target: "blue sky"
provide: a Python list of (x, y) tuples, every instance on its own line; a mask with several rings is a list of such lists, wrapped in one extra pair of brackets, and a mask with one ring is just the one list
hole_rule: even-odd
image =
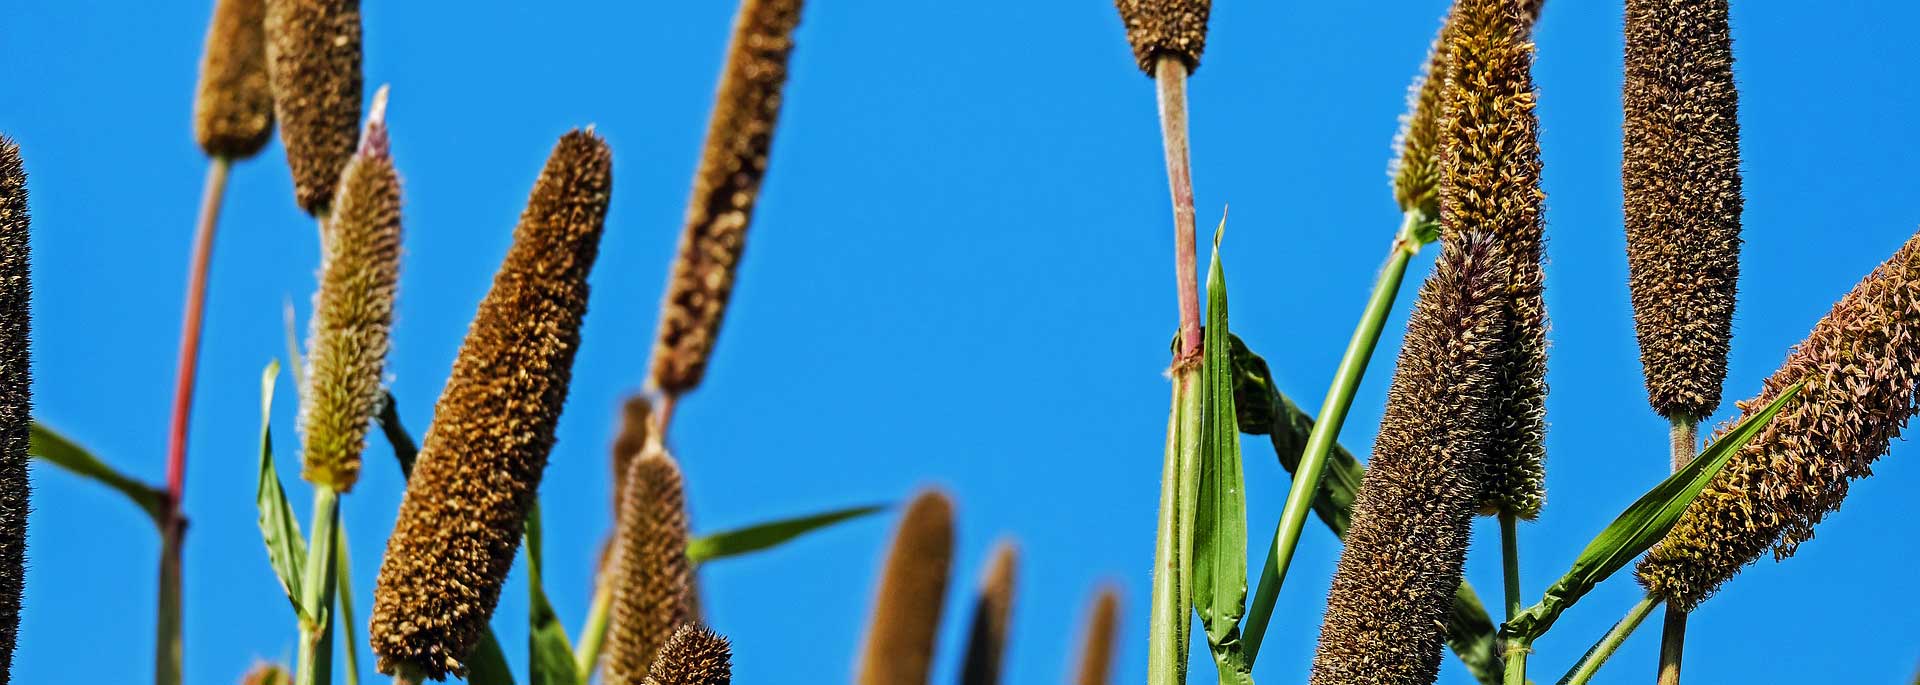
[[(1147, 586), (1167, 391), (1161, 372), (1174, 319), (1168, 208), (1150, 82), (1136, 70), (1107, 1), (819, 0), (806, 9), (769, 176), (728, 323), (706, 384), (683, 403), (674, 436), (699, 530), (906, 496), (935, 483), (958, 499), (959, 545), (935, 681), (955, 680), (967, 603), (993, 541), (1010, 535), (1023, 550), (1008, 667), (1010, 683), (1065, 679), (1088, 596), (1101, 581), (1124, 587), (1119, 683), (1143, 677)], [(406, 255), (391, 376), (407, 424), (419, 435), (545, 153), (563, 131), (594, 123), (615, 149), (615, 193), (569, 405), (544, 485), (549, 593), (572, 631), (584, 615), (594, 555), (609, 521), (608, 446), (619, 399), (639, 386), (734, 3), (552, 2), (366, 3), (367, 84), (392, 83), (392, 144), (405, 184)], [(191, 97), (209, 2), (15, 2), (6, 11), (0, 129), (24, 147), (34, 213), (36, 414), (130, 473), (159, 481), (187, 249), (204, 163), (190, 136)], [(1233, 204), (1224, 251), (1238, 332), (1271, 362), (1283, 391), (1315, 408), (1398, 222), (1384, 171), (1405, 91), (1446, 5), (1440, 0), (1368, 4), (1221, 1), (1192, 91), (1195, 178), (1202, 225)], [(1910, 137), (1919, 101), (1910, 31), (1920, 9), (1899, 0), (1833, 1), (1814, 6), (1736, 2), (1734, 18), (1746, 173), (1746, 253), (1727, 397), (1747, 398), (1831, 303), (1920, 228)], [(1553, 2), (1536, 35), (1549, 228), (1548, 302), (1553, 320), (1547, 509), (1521, 532), (1527, 592), (1535, 596), (1604, 522), (1666, 472), (1664, 424), (1645, 405), (1625, 281), (1619, 178), (1620, 2)], [(308, 305), (316, 262), (315, 229), (295, 207), (278, 143), (235, 169), (215, 261), (188, 485), (187, 682), (230, 683), (255, 659), (291, 656), (295, 625), (259, 544), (253, 499), (259, 370), (284, 352), (282, 304)], [(1913, 524), (1920, 454), (1900, 443), (1792, 561), (1753, 567), (1693, 616), (1686, 669), (1695, 682), (1901, 682), (1920, 660), (1920, 616), (1905, 599), (1920, 541)], [(142, 515), (112, 493), (64, 473), (37, 467), (27, 604), (15, 679), (140, 682), (150, 676), (156, 541)], [(759, 556), (713, 563), (703, 579), (712, 623), (735, 641), (740, 682), (832, 682), (849, 676), (892, 520), (873, 518)], [(1310, 524), (1256, 674), (1261, 683), (1303, 683), (1338, 545)], [(361, 484), (343, 503), (363, 615), (402, 483), (376, 439)], [(1624, 576), (1600, 587), (1536, 646), (1535, 679), (1550, 682), (1639, 596)], [(1287, 486), (1263, 439), (1246, 441), (1251, 528), (1262, 549)], [(1377, 428), (1392, 356), (1380, 354), (1342, 438), (1363, 453)], [(1653, 672), (1658, 629), (1636, 635), (1597, 682), (1644, 682)], [(525, 584), (517, 571), (493, 623), (523, 668)], [(1467, 572), (1480, 587), (1498, 586), (1497, 545), (1484, 521)], [(274, 418), (281, 453), (296, 452), (287, 381)], [(282, 473), (303, 516), (308, 493), (285, 458)], [(1384, 343), (1397, 346), (1408, 302), (1402, 300)], [(1441, 682), (1470, 682), (1449, 658)]]

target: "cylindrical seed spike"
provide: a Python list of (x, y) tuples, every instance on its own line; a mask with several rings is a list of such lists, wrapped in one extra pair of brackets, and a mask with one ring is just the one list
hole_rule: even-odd
[(924, 685), (928, 682), (951, 562), (953, 535), (953, 508), (946, 495), (930, 490), (915, 497), (902, 520), (885, 565), (858, 672), (857, 685)]
[(361, 115), (362, 80), (361, 69), (361, 28), (359, 0), (266, 0), (266, 53), (275, 109), (294, 182), (297, 202), (306, 211), (318, 215), (328, 207), (343, 169), (354, 152)]
[(271, 133), (273, 120), (273, 100), (268, 75), (265, 32), (265, 0), (217, 0), (205, 43), (194, 106), (195, 138), (202, 149), (208, 156), (241, 159), (251, 157), (263, 147)]
[(686, 554), (688, 534), (683, 481), (679, 467), (656, 440), (630, 466), (618, 529), (619, 539), (615, 546), (615, 563), (610, 581), (616, 583), (606, 643), (605, 681), (609, 685), (640, 685), (674, 631), (693, 619), (689, 604), (691, 569)]

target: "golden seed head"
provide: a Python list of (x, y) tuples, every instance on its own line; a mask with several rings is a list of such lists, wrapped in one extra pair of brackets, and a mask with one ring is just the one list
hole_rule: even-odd
[(1154, 63), (1160, 55), (1169, 55), (1180, 59), (1190, 72), (1198, 67), (1205, 45), (1211, 0), (1115, 0), (1117, 9), (1124, 23), (1128, 40), (1141, 69), (1150, 77), (1154, 74)]
[(207, 34), (194, 107), (195, 138), (208, 156), (242, 159), (251, 157), (263, 147), (271, 132), (273, 120), (273, 100), (268, 75), (265, 32), (265, 0), (217, 0)]
[[(1415, 79), (1409, 91), (1408, 111), (1401, 116), (1401, 128), (1396, 137), (1394, 147), (1400, 154), (1390, 163), (1389, 174), (1393, 181), (1396, 202), (1403, 212), (1419, 211), (1427, 217), (1439, 216), (1440, 154), (1440, 119), (1443, 107), (1441, 100), (1445, 89), (1449, 21), (1445, 23), (1431, 47), (1423, 70)], [(1544, 0), (1521, 0), (1524, 31), (1529, 32), (1543, 9)]]
[(17, 640), (24, 583), (30, 497), (29, 468), (29, 427), (32, 411), (30, 345), (31, 319), (31, 277), (27, 180), (18, 145), (0, 135), (0, 685), (8, 682)]
[(1852, 480), (1871, 475), (1871, 464), (1885, 453), (1917, 410), (1916, 393), (1920, 387), (1920, 234), (1916, 234), (1890, 259), (1866, 277), (1825, 316), (1752, 400), (1737, 404), (1746, 415), (1760, 411), (1798, 381), (1807, 383), (1798, 396), (1730, 460), (1664, 539), (1640, 563), (1637, 576), (1648, 592), (1676, 607), (1690, 611), (1771, 546), (1776, 560), (1790, 557), (1801, 543), (1811, 539), (1818, 521), (1841, 505)]
[(1084, 632), (1076, 683), (1080, 685), (1111, 685), (1114, 647), (1118, 622), (1118, 591), (1111, 586), (1100, 589), (1089, 612)]
[(995, 685), (1001, 681), (1001, 665), (1010, 626), (1019, 550), (1011, 540), (1003, 540), (995, 548), (982, 582), (980, 594), (975, 603), (960, 681), (961, 685)]
[(731, 685), (731, 649), (727, 640), (703, 627), (689, 623), (680, 626), (662, 648), (645, 681), (645, 685)]
[(1504, 355), (1506, 254), (1484, 235), (1470, 234), (1445, 243), (1435, 271), (1422, 288), (1410, 321), (1369, 468), (1355, 497), (1353, 516), (1333, 581), (1310, 682), (1316, 685), (1428, 685), (1437, 674), (1447, 619), (1461, 578), (1474, 513), (1481, 493), (1480, 474), (1492, 448), (1500, 415), (1498, 378)]
[(914, 499), (901, 521), (886, 561), (858, 672), (857, 685), (891, 685), (922, 684), (928, 682), (950, 568), (953, 538), (953, 511), (951, 501), (939, 491), (925, 491)]
[(669, 279), (652, 360), (651, 385), (672, 396), (694, 389), (701, 382), (727, 310), (760, 186), (768, 167), (770, 150), (780, 110), (793, 33), (800, 19), (802, 0), (742, 0), (688, 208), (685, 227)]
[(319, 290), (316, 294), (301, 423), (305, 438), (303, 477), (311, 482), (330, 486), (340, 492), (350, 491), (357, 480), (370, 424), (380, 405), (398, 281), (401, 240), (401, 196), (399, 179), (389, 152), (385, 124), (376, 120), (368, 122), (362, 148), (343, 171), (338, 198), (328, 221)]
[(471, 326), (440, 399), (407, 488), (379, 575), (369, 633), (381, 672), (391, 674), (404, 664), (436, 680), (463, 670), (463, 662), (487, 624), (519, 544), (524, 522), (554, 440), (554, 429), (565, 400), (588, 297), (587, 276), (595, 261), (611, 187), (611, 154), (602, 139), (577, 130), (561, 137), (536, 183), (509, 250)]
[(1487, 232), (1503, 256), (1509, 278), (1503, 293), (1507, 309), (1500, 378), (1501, 420), (1488, 462), (1482, 513), (1505, 512), (1526, 520), (1536, 517), (1544, 501), (1544, 451), (1546, 379), (1546, 315), (1544, 303), (1542, 194), (1539, 183), (1541, 166), (1531, 69), (1532, 46), (1524, 40), (1520, 9), (1512, 0), (1463, 0), (1456, 4), (1445, 33), (1448, 67), (1441, 124), (1441, 223), (1448, 240), (1457, 240), (1464, 231)]
[(1626, 4), (1623, 169), (1624, 211), (1633, 306), (1650, 403), (1662, 416), (1698, 418), (1712, 414), (1720, 406), (1735, 307), (1743, 200), (1739, 149), (1738, 96), (1732, 70), (1733, 62), (1727, 0), (1676, 2), (1664, 0), (1631, 0)]
[(266, 55), (275, 111), (300, 207), (313, 214), (319, 214), (331, 203), (342, 169), (354, 152), (361, 111), (361, 24), (358, 0), (266, 0)]
[(612, 577), (615, 587), (606, 642), (605, 681), (610, 685), (637, 685), (647, 678), (649, 669), (674, 631), (693, 619), (689, 604), (691, 569), (686, 553), (688, 530), (682, 475), (676, 463), (655, 440), (631, 463), (619, 519)]

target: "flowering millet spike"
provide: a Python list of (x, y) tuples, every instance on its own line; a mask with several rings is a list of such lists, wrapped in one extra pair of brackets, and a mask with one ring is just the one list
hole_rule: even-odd
[(1115, 0), (1117, 9), (1124, 23), (1128, 40), (1141, 69), (1151, 78), (1154, 74), (1154, 64), (1161, 55), (1179, 58), (1190, 72), (1198, 67), (1205, 46), (1211, 0)]
[(272, 130), (273, 100), (269, 82), (265, 43), (265, 0), (217, 0), (207, 33), (194, 106), (195, 139), (207, 156), (231, 159), (250, 158), (263, 147)]
[(1746, 415), (1759, 412), (1797, 382), (1806, 385), (1751, 441), (1738, 451), (1638, 567), (1638, 578), (1650, 594), (1689, 612), (1770, 547), (1776, 559), (1785, 559), (1814, 535), (1814, 525), (1842, 504), (1852, 480), (1870, 475), (1872, 462), (1883, 456), (1916, 411), (1916, 391), (1920, 391), (1920, 267), (1920, 234), (1916, 234), (1890, 259), (1866, 277), (1825, 316), (1752, 400), (1737, 404)]
[(731, 685), (731, 649), (727, 640), (705, 628), (689, 623), (678, 628), (660, 651), (659, 658), (653, 663), (644, 683), (648, 685)]
[(671, 396), (687, 393), (700, 383), (723, 323), (761, 183), (769, 165), (770, 152), (780, 110), (794, 31), (801, 17), (802, 0), (743, 0), (736, 18), (733, 35), (688, 208), (686, 222), (668, 284), (652, 360), (651, 385)]
[(693, 619), (689, 604), (691, 569), (686, 553), (688, 530), (682, 475), (675, 461), (656, 440), (630, 464), (618, 525), (613, 571), (610, 578), (615, 584), (606, 643), (605, 682), (609, 685), (641, 685), (662, 648), (677, 628)]
[(1500, 419), (1497, 382), (1504, 352), (1506, 256), (1487, 235), (1473, 234), (1446, 241), (1434, 274), (1422, 288), (1410, 321), (1371, 461), (1354, 501), (1352, 521), (1332, 584), (1310, 682), (1314, 685), (1428, 685), (1434, 681), (1442, 654), (1446, 624), (1462, 574), (1473, 518), (1482, 490), (1480, 479)]
[(1500, 421), (1488, 458), (1482, 513), (1506, 513), (1525, 520), (1536, 517), (1544, 500), (1544, 451), (1547, 341), (1544, 299), (1542, 194), (1539, 183), (1541, 166), (1531, 69), (1531, 45), (1525, 41), (1520, 9), (1514, 0), (1462, 0), (1456, 3), (1447, 32), (1448, 74), (1442, 99), (1440, 217), (1446, 239), (1457, 240), (1465, 232), (1486, 232), (1503, 255), (1508, 278), (1502, 296), (1507, 312), (1499, 375)]
[(1698, 420), (1713, 413), (1720, 405), (1731, 339), (1741, 241), (1742, 185), (1739, 148), (1738, 96), (1732, 73), (1733, 60), (1727, 0), (1629, 0), (1626, 4), (1623, 168), (1624, 211), (1632, 298), (1650, 405), (1663, 416)]
[(404, 667), (438, 680), (464, 670), (463, 661), (486, 627), (517, 549), (554, 437), (554, 428), (564, 403), (588, 297), (587, 277), (595, 261), (611, 188), (611, 154), (604, 142), (590, 132), (573, 131), (560, 139), (535, 185), (493, 286), (481, 303), (446, 384), (407, 487), (379, 574), (369, 633), (380, 671), (391, 674)]
[(951, 562), (953, 533), (953, 508), (947, 497), (935, 490), (918, 495), (907, 509), (894, 538), (881, 578), (858, 672), (857, 685), (925, 685), (929, 677)]
[(1010, 541), (1002, 541), (995, 548), (982, 582), (980, 594), (976, 601), (960, 679), (961, 685), (995, 685), (1001, 681), (1002, 659), (1009, 632), (1018, 561), (1018, 548)]
[(10, 671), (17, 642), (24, 585), (30, 486), (28, 461), (29, 427), (32, 411), (30, 351), (29, 347), (31, 286), (28, 200), (25, 173), (17, 144), (0, 135), (0, 685), (10, 682)]
[(266, 54), (274, 105), (295, 186), (297, 204), (316, 216), (330, 206), (342, 170), (354, 152), (361, 114), (361, 20), (358, 0), (266, 0)]

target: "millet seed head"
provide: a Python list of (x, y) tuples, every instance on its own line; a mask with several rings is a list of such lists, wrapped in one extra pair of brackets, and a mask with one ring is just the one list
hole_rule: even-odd
[(961, 685), (995, 685), (1001, 681), (1002, 659), (1008, 638), (1018, 562), (1018, 547), (1010, 540), (1004, 540), (995, 547), (982, 581), (980, 594), (975, 603), (960, 681)]
[(1190, 72), (1198, 67), (1205, 45), (1211, 4), (1210, 0), (1115, 0), (1116, 6), (1125, 26), (1127, 37), (1140, 68), (1151, 78), (1154, 74), (1154, 64), (1161, 55), (1176, 57), (1184, 63)]
[(1697, 420), (1713, 413), (1720, 405), (1732, 332), (1741, 245), (1742, 184), (1739, 148), (1738, 95), (1732, 72), (1733, 59), (1727, 0), (1629, 0), (1626, 5), (1623, 158), (1624, 215), (1635, 320), (1650, 403), (1663, 416)]
[(284, 666), (269, 662), (259, 662), (249, 669), (240, 682), (241, 685), (293, 685), (293, 679)]
[(574, 131), (561, 138), (536, 183), (509, 250), (471, 326), (442, 395), (409, 482), (378, 579), (369, 634), (383, 674), (406, 666), (437, 680), (464, 670), (463, 662), (486, 626), (518, 547), (524, 523), (554, 440), (554, 428), (565, 401), (588, 295), (587, 277), (596, 258), (611, 188), (611, 154), (604, 141), (589, 132)]
[[(1437, 218), (1439, 214), (1440, 156), (1439, 150), (1440, 122), (1443, 107), (1442, 100), (1446, 80), (1448, 31), (1451, 21), (1446, 21), (1432, 45), (1424, 67), (1409, 89), (1408, 110), (1400, 119), (1401, 127), (1395, 139), (1394, 148), (1399, 154), (1389, 165), (1396, 201), (1403, 212), (1417, 211), (1427, 217)], [(1528, 34), (1543, 8), (1544, 0), (1522, 0), (1522, 19)]]
[(208, 156), (241, 159), (251, 157), (263, 147), (271, 133), (273, 121), (273, 99), (268, 77), (265, 30), (266, 0), (217, 0), (206, 38), (194, 107), (195, 138), (202, 149)]
[(680, 626), (662, 648), (645, 681), (645, 685), (731, 685), (731, 649), (727, 640), (703, 627), (689, 623)]
[(611, 461), (613, 469), (613, 510), (617, 519), (623, 503), (628, 469), (633, 460), (645, 450), (652, 433), (652, 404), (644, 394), (636, 394), (629, 397), (622, 405), (620, 426), (611, 447)]
[(1871, 475), (1871, 464), (1885, 453), (1917, 410), (1916, 391), (1920, 391), (1920, 234), (1916, 234), (1898, 252), (1853, 288), (1791, 353), (1756, 398), (1738, 404), (1744, 415), (1759, 412), (1797, 382), (1806, 383), (1800, 393), (1729, 462), (1639, 565), (1637, 577), (1649, 593), (1682, 610), (1692, 610), (1771, 546), (1776, 560), (1790, 557), (1801, 543), (1813, 538), (1815, 525), (1841, 505), (1853, 480)]
[(793, 44), (793, 34), (801, 16), (802, 0), (742, 0), (688, 208), (686, 222), (669, 280), (653, 354), (650, 384), (670, 396), (693, 390), (701, 382), (725, 317), (762, 180), (767, 171)]
[(1310, 681), (1314, 685), (1429, 685), (1436, 677), (1445, 637), (1445, 626), (1461, 578), (1473, 517), (1482, 491), (1481, 474), (1495, 441), (1499, 419), (1499, 371), (1504, 359), (1506, 256), (1488, 236), (1470, 234), (1446, 242), (1434, 273), (1423, 286), (1410, 321), (1369, 468), (1356, 495), (1351, 523), (1333, 581)]
[(1118, 592), (1114, 587), (1109, 586), (1100, 588), (1088, 613), (1084, 630), (1076, 685), (1111, 685), (1114, 647), (1118, 622)]
[(30, 501), (29, 463), (29, 429), (32, 411), (30, 347), (31, 311), (30, 249), (27, 180), (18, 145), (0, 135), (0, 685), (9, 682), (20, 622), (24, 587)]
[(694, 619), (689, 606), (691, 568), (686, 554), (688, 531), (682, 475), (676, 463), (655, 440), (630, 466), (618, 524), (612, 580), (615, 584), (605, 650), (605, 682), (609, 685), (640, 685), (673, 632)]
[(928, 682), (951, 562), (953, 539), (953, 507), (948, 497), (937, 491), (925, 491), (913, 500), (903, 517), (886, 560), (856, 679), (857, 685), (920, 685)]
[(1507, 513), (1523, 519), (1534, 519), (1543, 504), (1547, 329), (1543, 292), (1544, 231), (1537, 122), (1531, 71), (1532, 46), (1525, 41), (1519, 6), (1512, 0), (1462, 0), (1456, 3), (1446, 34), (1448, 67), (1441, 122), (1441, 224), (1447, 240), (1457, 240), (1464, 232), (1485, 232), (1494, 239), (1494, 248), (1502, 253), (1509, 279), (1503, 293), (1507, 309), (1500, 379), (1501, 419), (1488, 464), (1481, 509), (1484, 514)]
[(361, 67), (361, 20), (358, 0), (266, 0), (266, 55), (275, 110), (294, 183), (298, 205), (315, 216), (324, 211), (332, 200), (340, 174), (354, 152), (361, 113), (362, 82)]

